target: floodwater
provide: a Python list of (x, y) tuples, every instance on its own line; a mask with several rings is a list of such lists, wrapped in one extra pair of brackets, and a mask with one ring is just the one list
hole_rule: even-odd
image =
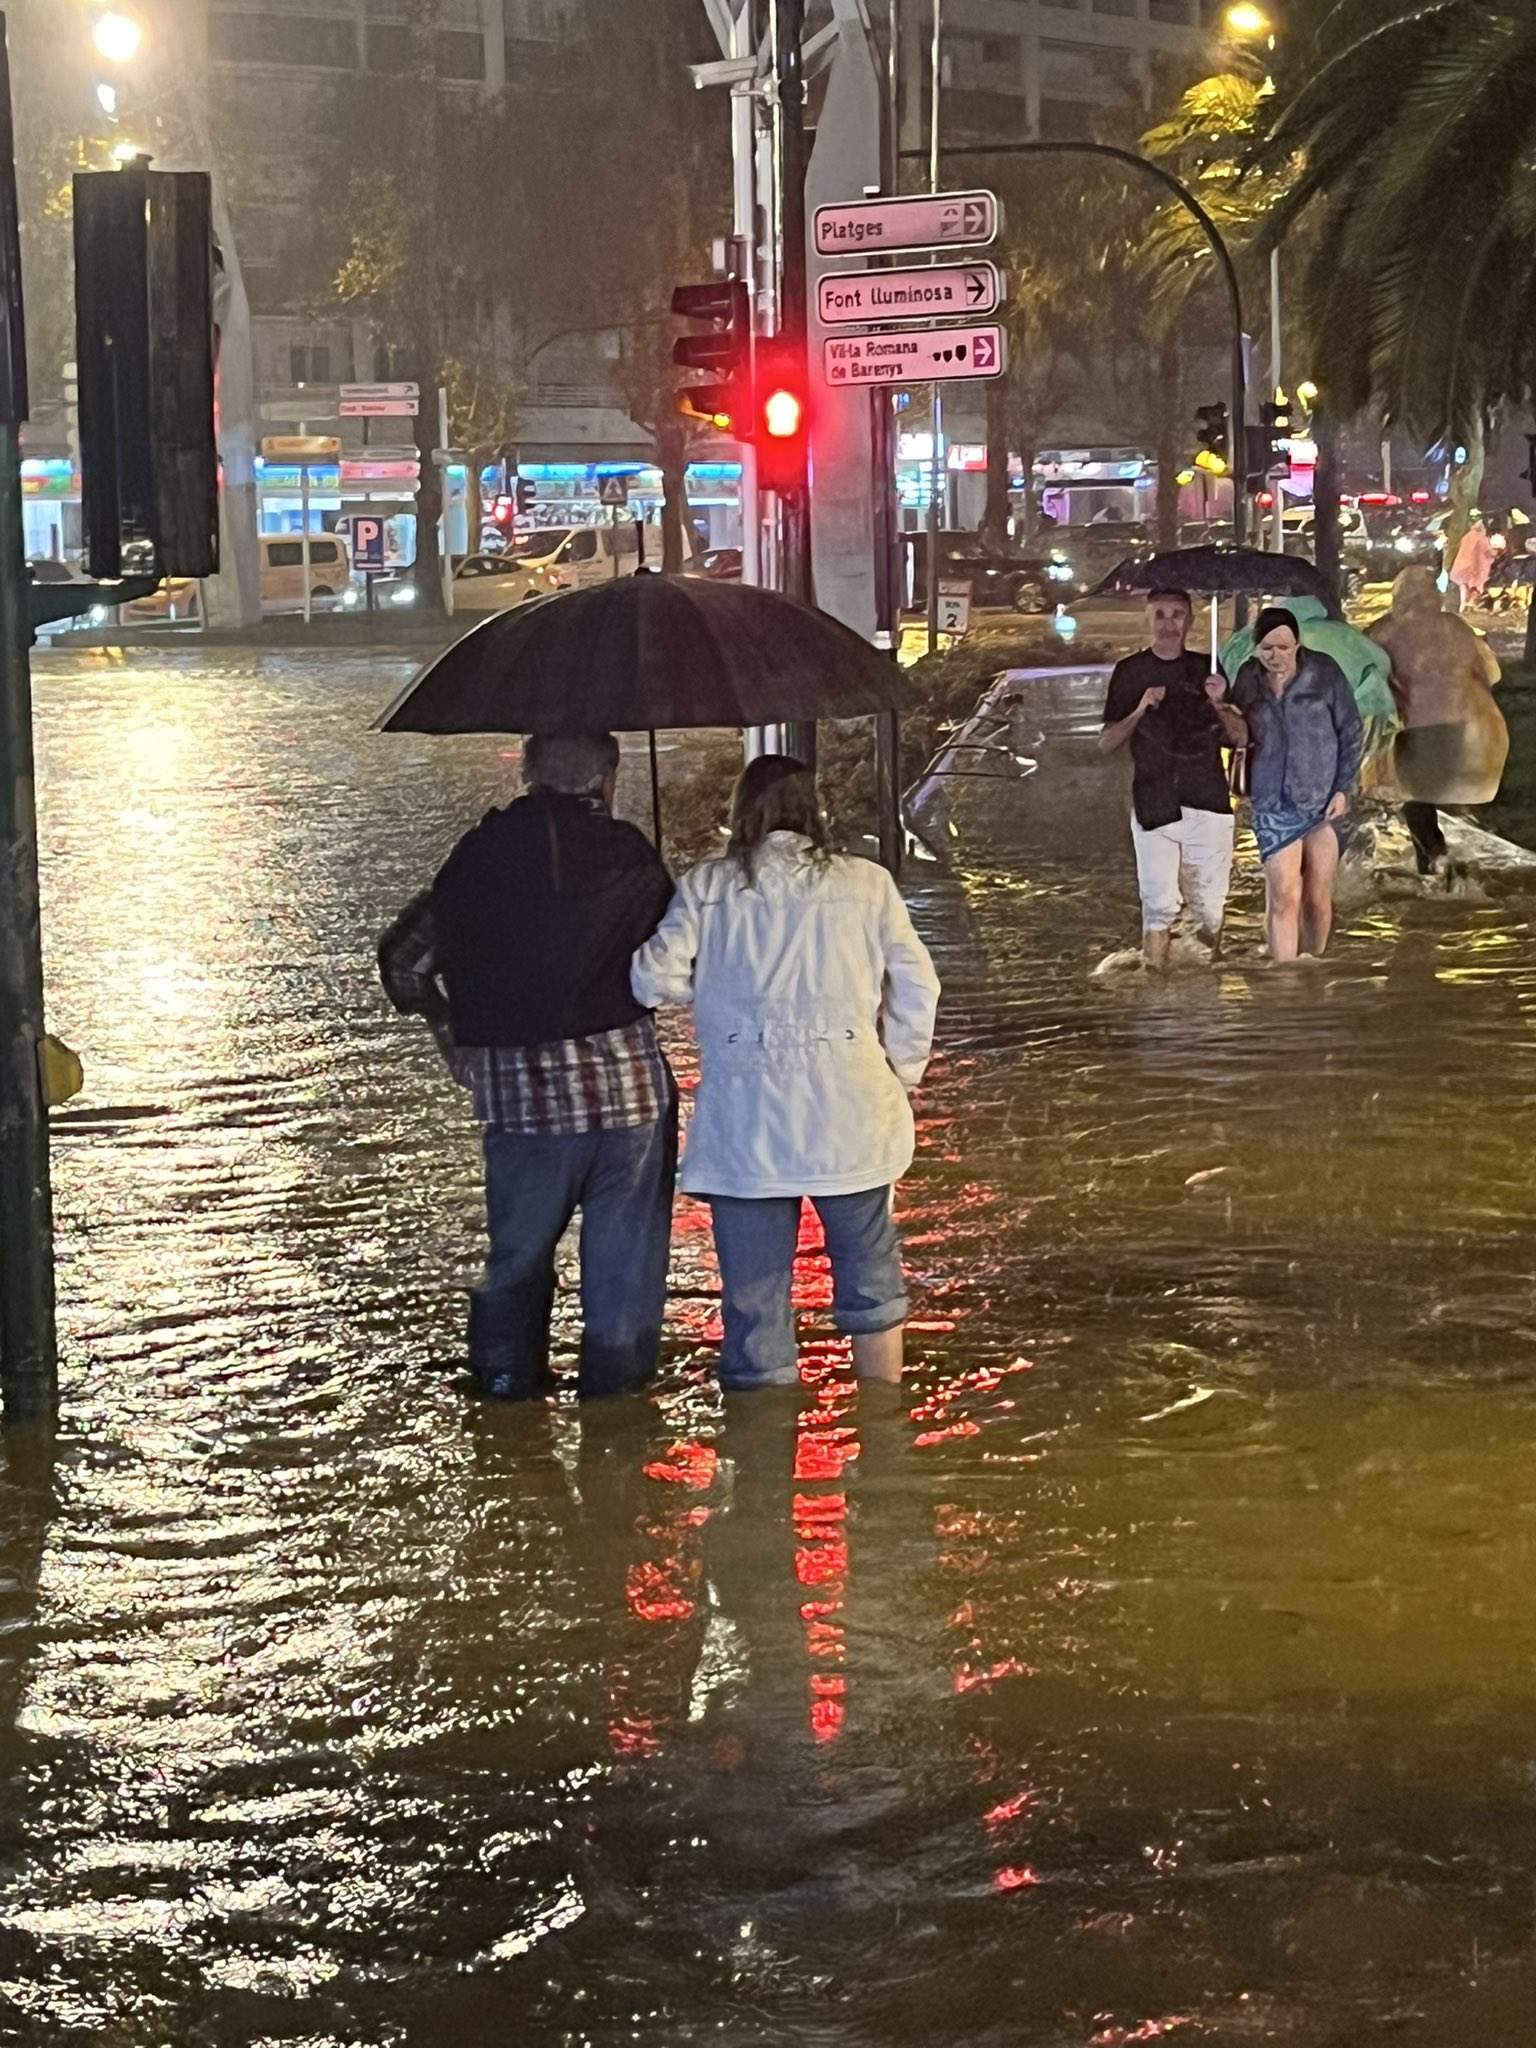
[(1025, 779), (955, 787), (961, 871), (917, 868), (912, 899), (947, 979), (940, 1043), (903, 1210), (917, 1294), (912, 1377), (899, 1406), (855, 1394), (820, 1317), (826, 1275), (807, 1259), (804, 1387), (723, 1413), (709, 1381), (714, 1281), (700, 1215), (681, 1209), (668, 1356), (654, 1399), (610, 1410), (489, 1408), (456, 1390), (460, 1299), (478, 1231), (474, 1134), (422, 1031), (388, 1014), (372, 980), (372, 935), (509, 774), (498, 742), (385, 739), (365, 732), (402, 663), (142, 654), (37, 663), (51, 1021), (86, 1057), (88, 1093), (55, 1117), (65, 1400), (56, 1440), (13, 1434), (0, 1487), (0, 2040), (59, 2048), (385, 2048), (394, 2043), (589, 2048), (1112, 2048), (1142, 2042), (1453, 2048), (1536, 2041), (1536, 1186), (1536, 898), (1373, 902), (1347, 916), (1326, 969), (1263, 970), (1251, 869), (1240, 880), (1231, 964), (1153, 988), (1089, 971), (1136, 929), (1115, 777), (1083, 751), (1100, 685), (1040, 684)]

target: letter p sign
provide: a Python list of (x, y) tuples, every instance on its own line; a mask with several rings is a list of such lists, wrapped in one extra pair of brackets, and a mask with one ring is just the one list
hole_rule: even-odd
[(354, 567), (365, 573), (382, 572), (386, 566), (386, 544), (385, 523), (380, 517), (369, 515), (357, 515), (352, 522)]

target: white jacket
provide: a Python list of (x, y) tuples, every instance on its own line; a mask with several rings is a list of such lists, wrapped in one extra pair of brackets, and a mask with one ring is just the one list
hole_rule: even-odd
[(907, 1092), (921, 1079), (930, 1051), (940, 983), (890, 875), (867, 860), (841, 856), (815, 864), (804, 837), (777, 831), (765, 843), (750, 887), (735, 860), (712, 858), (687, 873), (657, 934), (635, 955), (630, 978), (638, 1002), (693, 1004), (702, 1071), (680, 1179), (685, 1192), (750, 1198), (859, 1192), (896, 1181), (911, 1163), (916, 1138)]

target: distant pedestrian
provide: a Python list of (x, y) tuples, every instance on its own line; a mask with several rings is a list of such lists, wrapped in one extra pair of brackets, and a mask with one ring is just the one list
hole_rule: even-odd
[(1448, 612), (1432, 570), (1410, 566), (1395, 579), (1391, 610), (1371, 628), (1371, 636), (1391, 658), (1393, 688), (1402, 708), (1403, 728), (1395, 740), (1394, 767), (1419, 871), (1430, 874), (1444, 862), (1446, 843), (1438, 815), (1440, 807), (1485, 804), (1498, 795), (1510, 744), (1508, 729), (1492, 693), (1500, 678), (1500, 666), (1489, 645), (1466, 621)]
[(1108, 754), (1129, 743), (1132, 763), (1132, 835), (1142, 907), (1143, 955), (1148, 970), (1164, 971), (1169, 963), (1172, 930), (1182, 906), (1188, 908), (1214, 957), (1219, 950), (1231, 869), (1234, 827), (1224, 747), (1246, 744), (1244, 722), (1225, 706), (1226, 682), (1201, 655), (1186, 647), (1194, 612), (1191, 597), (1180, 589), (1151, 592), (1148, 602), (1150, 646), (1118, 663), (1111, 675), (1098, 747)]
[(659, 854), (636, 828), (610, 816), (620, 751), (612, 735), (530, 738), (524, 753), (525, 795), (488, 815), (457, 844), (430, 889), (409, 904), (380, 941), (380, 975), (396, 1009), (426, 1016), (472, 1094), (483, 1133), (490, 1246), (484, 1273), (470, 1300), (470, 1362), (486, 1394), (521, 1399), (547, 1393), (556, 1245), (580, 1209), (582, 1336), (578, 1387), (583, 1396), (637, 1389), (654, 1373), (664, 1310), (676, 1144), (676, 1093), (649, 1010), (630, 993), (630, 955), (657, 927), (673, 891)]
[(1461, 593), (1461, 609), (1465, 610), (1481, 602), (1498, 555), (1480, 514), (1475, 516), (1472, 523), (1459, 545), (1449, 571), (1449, 579)]
[(748, 766), (735, 787), (729, 847), (687, 874), (660, 929), (634, 960), (632, 987), (639, 1002), (693, 1004), (702, 1073), (683, 1160), (682, 1187), (710, 1201), (723, 1287), (722, 1385), (737, 1390), (796, 1381), (798, 1355), (790, 1285), (804, 1197), (815, 1203), (832, 1265), (834, 1319), (852, 1337), (855, 1372), (866, 1379), (899, 1380), (908, 1303), (892, 1209), (892, 1186), (912, 1161), (915, 1139), (910, 1097), (930, 1056), (938, 980), (892, 878), (869, 861), (834, 854), (810, 772), (794, 758), (765, 755)]
[(1289, 963), (1302, 952), (1320, 956), (1326, 950), (1332, 927), (1334, 878), (1347, 832), (1352, 792), (1361, 758), (1364, 728), (1346, 674), (1328, 655), (1301, 646), (1299, 625), (1293, 613), (1278, 607), (1262, 611), (1255, 623), (1256, 654), (1242, 667), (1232, 685), (1232, 702), (1247, 720), (1252, 750), (1251, 795), (1255, 835), (1265, 872), (1267, 942), (1272, 960)]

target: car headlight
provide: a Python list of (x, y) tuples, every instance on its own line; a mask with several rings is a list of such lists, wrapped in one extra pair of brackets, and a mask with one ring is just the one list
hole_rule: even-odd
[(354, 587), (349, 586), (341, 595), (341, 602), (344, 607), (355, 607), (359, 601), (358, 593)]
[(1047, 567), (1047, 574), (1051, 579), (1061, 581), (1070, 580), (1073, 573), (1069, 564), (1058, 562), (1051, 562)]
[(1405, 554), (1413, 553), (1417, 544), (1413, 537), (1406, 535), (1398, 535), (1395, 539), (1393, 544), (1396, 551)]
[(90, 625), (99, 626), (105, 624), (109, 616), (107, 607), (100, 605), (94, 605), (87, 614)]
[(414, 604), (416, 599), (416, 593), (413, 586), (405, 586), (391, 594), (390, 603), (397, 606), (409, 606)]

